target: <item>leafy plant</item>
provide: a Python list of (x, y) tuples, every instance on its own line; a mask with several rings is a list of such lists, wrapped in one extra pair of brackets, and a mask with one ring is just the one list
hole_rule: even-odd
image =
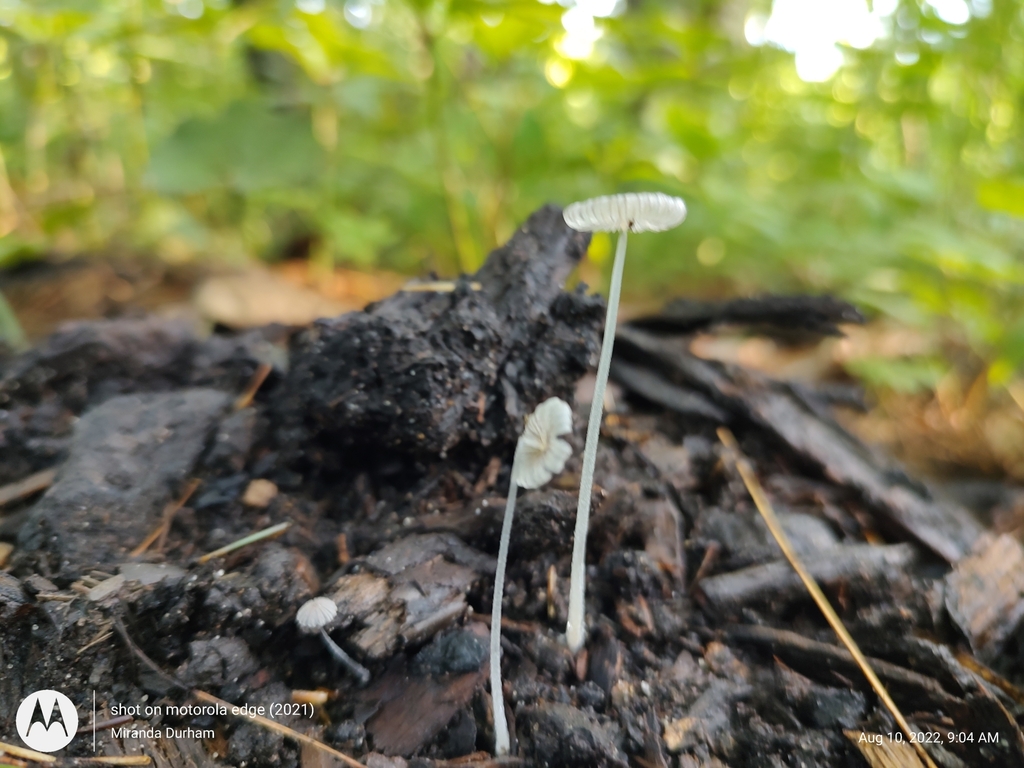
[(0, 233), (19, 244), (0, 253), (142, 250), (175, 259), (247, 254), (273, 258), (291, 238), (312, 243), (318, 257), (359, 265), (447, 273), (471, 270), (536, 206), (621, 191), (654, 190), (684, 197), (690, 209), (688, 226), (656, 240), (637, 243), (628, 267), (630, 293), (656, 299), (675, 293), (829, 290), (904, 322), (925, 326), (940, 323), (1002, 382), (1020, 376), (1019, 329), (1024, 318), (1021, 98), (1024, 93), (1024, 21), (1016, 4), (973, 1), (955, 11), (921, 0), (903, 0), (875, 13), (881, 33), (872, 44), (836, 49), (843, 65), (822, 83), (801, 80), (792, 54), (772, 44), (748, 44), (771, 11), (770, 3), (563, 0), (566, 5), (524, 0), (9, 0), (0, 5)]

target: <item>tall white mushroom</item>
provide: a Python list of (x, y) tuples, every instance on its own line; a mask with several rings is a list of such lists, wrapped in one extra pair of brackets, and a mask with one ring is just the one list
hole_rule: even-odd
[(686, 217), (686, 206), (682, 199), (659, 193), (627, 193), (600, 197), (568, 205), (564, 210), (563, 217), (568, 226), (579, 231), (620, 232), (614, 259), (602, 345), (587, 430), (578, 503), (571, 571), (570, 597), (566, 635), (568, 646), (575, 653), (582, 647), (585, 635), (584, 627), (585, 557), (593, 479), (605, 391), (608, 378), (614, 340), (628, 232), (662, 231), (678, 226)]
[(559, 437), (572, 431), (572, 412), (570, 406), (560, 398), (550, 398), (539, 405), (527, 419), (523, 434), (519, 438), (513, 460), (510, 483), (500, 540), (491, 615), (490, 654), (490, 675), (495, 738), (495, 755), (507, 754), (511, 746), (504, 706), (500, 665), (500, 639), (503, 587), (518, 486), (530, 489), (538, 488), (550, 481), (553, 476), (562, 470), (572, 451), (571, 446)]

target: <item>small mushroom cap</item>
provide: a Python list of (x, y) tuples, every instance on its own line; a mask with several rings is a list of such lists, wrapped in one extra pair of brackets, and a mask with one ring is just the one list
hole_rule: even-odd
[(337, 606), (331, 598), (321, 596), (312, 599), (303, 604), (299, 609), (296, 616), (296, 621), (301, 630), (308, 631), (317, 631), (331, 622), (337, 614)]
[(572, 410), (566, 402), (558, 398), (550, 398), (539, 405), (527, 419), (526, 426), (517, 446), (518, 460), (517, 476), (512, 480), (522, 487), (530, 489), (538, 488), (551, 480), (554, 475), (561, 472), (572, 451), (571, 445), (558, 437), (572, 432)]
[(628, 231), (636, 233), (650, 231), (655, 232), (675, 228), (685, 219), (687, 211), (685, 203), (682, 199), (661, 193), (625, 193), (615, 195), (598, 197), (570, 204), (564, 209), (563, 218), (568, 226), (578, 231), (594, 232), (599, 231), (615, 232)]

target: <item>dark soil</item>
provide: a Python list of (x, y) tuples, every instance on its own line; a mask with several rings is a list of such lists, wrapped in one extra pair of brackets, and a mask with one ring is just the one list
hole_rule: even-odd
[[(371, 766), (497, 764), (485, 754), (493, 745), (487, 654), (494, 560), (514, 444), (526, 414), (548, 396), (573, 400), (578, 382), (597, 359), (602, 299), (561, 289), (588, 242), (567, 228), (555, 207), (539, 211), (474, 275), (447, 292), (402, 292), (366, 309), (293, 331), (279, 328), (199, 339), (188, 327), (157, 318), (88, 322), (63, 328), (35, 349), (0, 363), (0, 487), (54, 466), (57, 475), (43, 495), (0, 494), (0, 541), (15, 545), (0, 576), (0, 741), (21, 745), (14, 722), (19, 702), (36, 689), (62, 690), (77, 706), (83, 731), (61, 755), (85, 757), (100, 755), (147, 754), (158, 765), (311, 766), (337, 764), (309, 745), (208, 703), (211, 695), (323, 742)], [(750, 457), (795, 547), (821, 586), (940, 766), (1024, 766), (1021, 678), (1024, 550), (1014, 537), (987, 534), (973, 516), (860, 444), (831, 418), (835, 391), (807, 389), (690, 356), (685, 335), (729, 323), (802, 341), (838, 331), (838, 323), (860, 320), (854, 308), (826, 297), (778, 297), (719, 305), (675, 303), (662, 315), (620, 329), (613, 372), (620, 394), (602, 432), (588, 550), (588, 645), (574, 658), (564, 644), (570, 554), (587, 403), (577, 403), (573, 459), (548, 487), (520, 493), (505, 589), (502, 672), (516, 763), (540, 766), (884, 766), (863, 733), (899, 750), (894, 721), (820, 615), (772, 539), (715, 433), (728, 424)], [(331, 597), (339, 609), (329, 635), (372, 674), (365, 687), (294, 621), (298, 606), (317, 594)], [(291, 523), (282, 534), (209, 559), (201, 556), (278, 523)], [(272, 370), (251, 403), (236, 400), (262, 364)]]

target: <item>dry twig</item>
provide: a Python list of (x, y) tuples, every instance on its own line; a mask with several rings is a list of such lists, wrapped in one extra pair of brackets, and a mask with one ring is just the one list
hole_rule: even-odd
[[(453, 281), (428, 281), (418, 283), (414, 282), (408, 283), (400, 289), (403, 292), (430, 292), (447, 293), (452, 292), (457, 288), (457, 283)], [(482, 289), (481, 283), (477, 282), (469, 282), (468, 287), (474, 291), (478, 291)]]
[(18, 481), (0, 487), (0, 507), (24, 498), (32, 494), (49, 488), (54, 481), (57, 471), (56, 467), (40, 471)]
[(0, 756), (8, 755), (19, 758), (36, 762), (45, 763), (56, 763), (56, 758), (50, 755), (3, 742), (0, 742)]

